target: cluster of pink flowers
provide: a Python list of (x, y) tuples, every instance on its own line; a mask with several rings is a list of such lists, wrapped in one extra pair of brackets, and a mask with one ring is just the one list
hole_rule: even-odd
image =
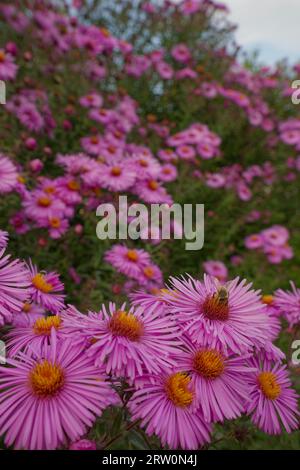
[(293, 251), (288, 242), (289, 238), (289, 234), (288, 230), (284, 227), (279, 225), (275, 225), (271, 227), (263, 230), (259, 233), (252, 234), (246, 237), (245, 241), (245, 245), (247, 249), (253, 250), (257, 250), (261, 251), (266, 255), (269, 262), (273, 264), (278, 264), (285, 260), (290, 260), (293, 256)]
[[(132, 421), (141, 420), (141, 425), (149, 435), (157, 435), (163, 444), (171, 448), (196, 449), (210, 441), (213, 424), (248, 414), (257, 427), (270, 434), (279, 434), (283, 426), (289, 433), (298, 426), (297, 396), (293, 390), (285, 367), (282, 363), (285, 355), (271, 343), (278, 332), (277, 318), (267, 307), (268, 302), (244, 280), (235, 279), (222, 285), (214, 276), (205, 275), (203, 281), (191, 278), (170, 278), (170, 285), (150, 295), (142, 291), (131, 294), (131, 306), (117, 305), (113, 302), (102, 306), (99, 312), (82, 313), (73, 306), (64, 306), (63, 286), (57, 274), (38, 271), (36, 267), (5, 256), (0, 264), (0, 313), (2, 323), (10, 325), (6, 338), (8, 357), (6, 366), (0, 366), (0, 433), (4, 438), (6, 445), (19, 449), (54, 449), (69, 445), (71, 449), (95, 449), (95, 443), (81, 439), (107, 406), (122, 406), (121, 396), (124, 389), (130, 395), (126, 402)], [(146, 252), (126, 252), (139, 255), (139, 266), (130, 264), (131, 258), (109, 253), (130, 276), (149, 262)], [(7, 234), (1, 231), (2, 257), (6, 248)]]
[[(177, 158), (194, 161), (197, 156), (200, 156), (201, 158), (206, 160), (211, 159), (220, 155), (220, 151), (219, 147), (221, 143), (221, 138), (207, 128), (207, 126), (199, 123), (194, 123), (188, 128), (169, 137), (165, 143), (170, 147), (175, 147), (175, 153)], [(159, 153), (159, 157), (165, 159), (166, 150)]]

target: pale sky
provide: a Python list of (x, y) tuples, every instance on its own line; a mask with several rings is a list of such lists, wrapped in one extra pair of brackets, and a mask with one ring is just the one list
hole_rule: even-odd
[(271, 64), (284, 57), (288, 57), (293, 62), (300, 61), (300, 0), (222, 0), (231, 10), (229, 17), (233, 22), (240, 25), (236, 33), (237, 42), (248, 50), (259, 49), (261, 52), (259, 57), (264, 61)]

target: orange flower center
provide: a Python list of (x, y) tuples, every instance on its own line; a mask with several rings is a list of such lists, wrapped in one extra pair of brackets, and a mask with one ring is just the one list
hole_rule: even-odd
[(138, 253), (134, 250), (128, 250), (127, 254), (127, 258), (131, 261), (136, 262), (138, 261)]
[(47, 360), (45, 360), (36, 365), (32, 370), (29, 375), (29, 381), (31, 386), (34, 393), (40, 397), (49, 397), (53, 396), (61, 390), (64, 384), (65, 380), (64, 373), (61, 367), (57, 364), (53, 364)]
[(273, 296), (271, 295), (263, 295), (262, 298), (262, 302), (268, 305), (271, 305), (273, 302)]
[(154, 273), (154, 269), (150, 266), (143, 268), (143, 271), (146, 277), (151, 279), (152, 277), (153, 279)]
[(70, 180), (67, 184), (68, 189), (70, 189), (72, 191), (77, 191), (81, 188), (80, 187), (79, 183), (75, 180)]
[(111, 175), (114, 176), (120, 176), (122, 172), (121, 168), (117, 166), (113, 167), (112, 167), (111, 171)]
[(224, 370), (224, 361), (222, 355), (217, 351), (213, 349), (206, 349), (201, 351), (196, 352), (193, 358), (193, 366), (197, 373), (207, 379), (214, 380), (222, 374)]
[(1, 50), (0, 53), (0, 61), (1, 63), (4, 62), (6, 56), (5, 55), (4, 51)]
[(51, 316), (44, 318), (38, 318), (35, 322), (33, 326), (33, 330), (36, 335), (50, 336), (52, 327), (56, 329), (54, 330), (58, 330), (61, 325), (61, 319), (59, 316), (55, 315), (56, 316)]
[(189, 388), (190, 382), (190, 378), (184, 373), (179, 372), (171, 375), (166, 381), (165, 388), (168, 398), (172, 401), (175, 406), (183, 408), (188, 406), (192, 403), (193, 399), (193, 393)]
[(51, 199), (46, 196), (43, 196), (37, 199), (39, 200), (37, 201), (39, 206), (44, 207), (49, 207), (51, 204)]
[(149, 189), (153, 190), (157, 190), (159, 185), (158, 182), (154, 180), (150, 180), (148, 183), (148, 185)]
[(61, 226), (61, 222), (59, 218), (55, 217), (51, 217), (53, 218), (50, 218), (50, 224), (52, 228), (59, 228)]
[(149, 165), (148, 161), (144, 159), (140, 159), (139, 162), (140, 166), (144, 167), (148, 167)]
[(49, 293), (53, 290), (53, 286), (49, 283), (46, 280), (44, 275), (40, 273), (37, 273), (32, 279), (32, 283), (34, 287), (35, 287), (39, 290), (44, 293)]
[(261, 372), (258, 377), (258, 381), (260, 388), (267, 399), (274, 400), (278, 398), (281, 392), (281, 388), (277, 381), (275, 374), (271, 372)]
[(98, 144), (99, 142), (99, 138), (97, 136), (93, 136), (90, 138), (90, 142), (93, 144)]
[(49, 186), (45, 188), (44, 187), (44, 192), (48, 194), (52, 194), (55, 193), (55, 187), (53, 186)]
[(224, 288), (221, 288), (218, 292), (211, 296), (207, 297), (202, 306), (202, 311), (205, 317), (211, 320), (215, 320), (224, 321), (228, 320), (229, 314), (228, 298), (223, 296)]
[(24, 303), (22, 308), (23, 312), (28, 313), (31, 311), (31, 307), (32, 308), (30, 303), (26, 302)]
[(109, 327), (114, 336), (121, 336), (126, 338), (133, 342), (139, 341), (143, 333), (143, 324), (133, 314), (122, 311), (116, 311), (111, 318), (109, 323)]

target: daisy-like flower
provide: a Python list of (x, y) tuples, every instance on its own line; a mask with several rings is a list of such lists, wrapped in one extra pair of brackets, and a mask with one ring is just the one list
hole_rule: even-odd
[(3, 194), (11, 192), (16, 186), (18, 182), (18, 175), (17, 170), (15, 166), (9, 158), (0, 153), (0, 194)]
[(44, 307), (54, 314), (60, 311), (64, 306), (64, 300), (65, 296), (63, 293), (64, 287), (63, 283), (59, 279), (59, 275), (54, 272), (47, 273), (38, 271), (37, 267), (30, 262), (27, 266), (29, 271), (31, 286), (29, 290), (31, 295), (32, 301)]
[(4, 231), (0, 229), (0, 250), (4, 248), (6, 248), (8, 241), (8, 232)]
[(259, 293), (251, 289), (251, 284), (247, 284), (245, 280), (240, 282), (239, 277), (221, 286), (218, 280), (208, 275), (204, 275), (204, 282), (191, 278), (181, 279), (170, 278), (176, 293), (166, 294), (172, 312), (176, 315), (179, 322), (194, 342), (199, 345), (212, 347), (224, 352), (243, 353), (247, 351), (252, 351), (255, 345), (263, 345), (268, 338), (268, 318), (264, 311), (264, 306), (261, 302)]
[(51, 337), (51, 333), (53, 329), (56, 331), (57, 338), (60, 339), (62, 335), (60, 334), (63, 326), (61, 317), (58, 315), (48, 316), (46, 317), (39, 315), (33, 323), (22, 326), (17, 326), (11, 330), (9, 332), (6, 336), (7, 340), (7, 350), (10, 357), (16, 357), (20, 352), (24, 352), (28, 355), (41, 355), (45, 346), (48, 345)]
[(172, 449), (182, 448), (183, 449), (197, 449), (201, 446), (210, 441), (211, 425), (205, 422), (201, 411), (195, 409), (195, 394), (190, 377), (186, 373), (174, 371), (156, 376), (152, 376), (143, 378), (143, 387), (134, 393), (128, 404), (129, 409), (132, 415), (132, 420), (141, 419), (141, 426), (145, 428), (147, 434), (151, 435), (156, 434), (160, 439), (163, 446), (167, 445)]
[(25, 209), (25, 215), (29, 218), (33, 220), (39, 221), (41, 219), (52, 217), (59, 213), (61, 214), (65, 212), (65, 204), (58, 198), (53, 194), (49, 192), (45, 192), (42, 190), (38, 189), (31, 192), (30, 197), (23, 201), (23, 205)]
[(174, 365), (174, 361), (169, 356), (175, 353), (176, 349), (180, 343), (178, 340), (179, 334), (178, 328), (173, 320), (167, 317), (161, 317), (158, 313), (141, 308), (125, 310), (126, 305), (124, 303), (119, 310), (114, 303), (110, 303), (108, 309), (103, 305), (99, 313), (90, 312), (87, 316), (73, 309), (68, 310), (62, 313), (66, 333), (77, 333), (88, 340), (91, 344), (87, 351), (88, 355), (93, 358), (96, 366), (106, 365), (106, 373), (128, 378), (131, 382), (144, 373), (159, 373), (163, 370)]
[(13, 314), (15, 314), (21, 311), (24, 301), (28, 298), (30, 282), (27, 270), (24, 264), (18, 260), (10, 261), (10, 255), (5, 255), (5, 248), (2, 249), (0, 249), (0, 326), (1, 326), (12, 321)]
[(195, 391), (195, 402), (202, 411), (205, 421), (209, 422), (224, 421), (224, 419), (233, 419), (241, 415), (244, 411), (244, 403), (249, 399), (248, 386), (246, 381), (247, 373), (254, 371), (246, 362), (248, 356), (244, 357), (226, 356), (213, 348), (197, 346), (192, 344), (188, 339), (184, 341), (184, 349), (176, 354), (176, 369), (188, 372)]
[(11, 54), (7, 53), (2, 49), (0, 49), (0, 80), (8, 81), (9, 80), (13, 80), (15, 79), (18, 67), (14, 62), (14, 58)]
[(132, 278), (137, 279), (141, 276), (141, 270), (151, 263), (150, 255), (144, 250), (140, 249), (130, 249), (123, 245), (116, 244), (109, 250), (105, 254), (105, 261), (109, 263), (119, 272), (127, 276)]
[(275, 308), (279, 310), (286, 319), (291, 327), (300, 322), (300, 289), (296, 287), (292, 281), (291, 284), (292, 291), (283, 291), (282, 289), (278, 289), (275, 293), (273, 304)]
[(97, 416), (101, 416), (103, 410), (110, 405), (118, 403), (118, 399), (100, 370), (94, 366), (90, 358), (84, 354), (80, 346), (76, 346), (69, 340), (57, 342), (54, 334), (50, 345), (45, 349), (42, 356), (35, 358), (22, 353), (17, 360), (7, 360), (11, 367), (0, 367), (0, 435), (5, 435), (5, 444), (16, 449), (39, 450), (52, 450), (64, 445), (69, 441), (77, 441), (93, 424)]
[(276, 364), (274, 367), (270, 361), (260, 361), (257, 359), (252, 359), (250, 364), (256, 366), (257, 370), (248, 376), (248, 382), (250, 397), (250, 401), (246, 407), (246, 412), (251, 415), (252, 422), (262, 430), (269, 434), (280, 434), (282, 425), (288, 433), (298, 428), (298, 422), (299, 412), (297, 406), (297, 394), (291, 387), (291, 383), (285, 365)]
[(135, 181), (136, 177), (136, 172), (123, 163), (111, 163), (99, 166), (99, 172), (95, 176), (95, 182), (102, 187), (110, 190), (116, 192), (120, 192), (125, 191), (132, 187)]
[(151, 203), (163, 204), (164, 203), (172, 205), (173, 201), (171, 197), (167, 192), (165, 188), (157, 181), (152, 179), (142, 181), (138, 181), (135, 185), (133, 189), (134, 193), (138, 195), (140, 198), (146, 202)]

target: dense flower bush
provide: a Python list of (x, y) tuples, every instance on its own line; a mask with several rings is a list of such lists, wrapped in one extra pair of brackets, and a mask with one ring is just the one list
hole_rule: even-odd
[[(300, 321), (300, 227), (299, 223), (300, 119), (290, 99), (292, 81), (300, 70), (283, 62), (269, 68), (242, 54), (233, 39), (234, 26), (228, 21), (226, 5), (211, 0), (153, 1), (3, 1), (0, 6), (0, 79), (6, 84), (6, 104), (1, 106), (0, 191), (0, 338), (6, 345), (6, 363), (0, 366), (0, 448), (69, 450), (169, 448), (295, 448), (299, 447), (298, 368), (291, 360), (293, 339), (297, 339)], [(164, 240), (158, 226), (155, 240), (144, 230), (138, 240), (98, 240), (96, 208), (102, 203), (118, 204), (119, 195), (126, 195), (131, 203), (204, 203), (206, 212), (204, 249), (195, 252), (185, 251), (184, 240)], [(173, 232), (182, 230), (173, 222)]]

